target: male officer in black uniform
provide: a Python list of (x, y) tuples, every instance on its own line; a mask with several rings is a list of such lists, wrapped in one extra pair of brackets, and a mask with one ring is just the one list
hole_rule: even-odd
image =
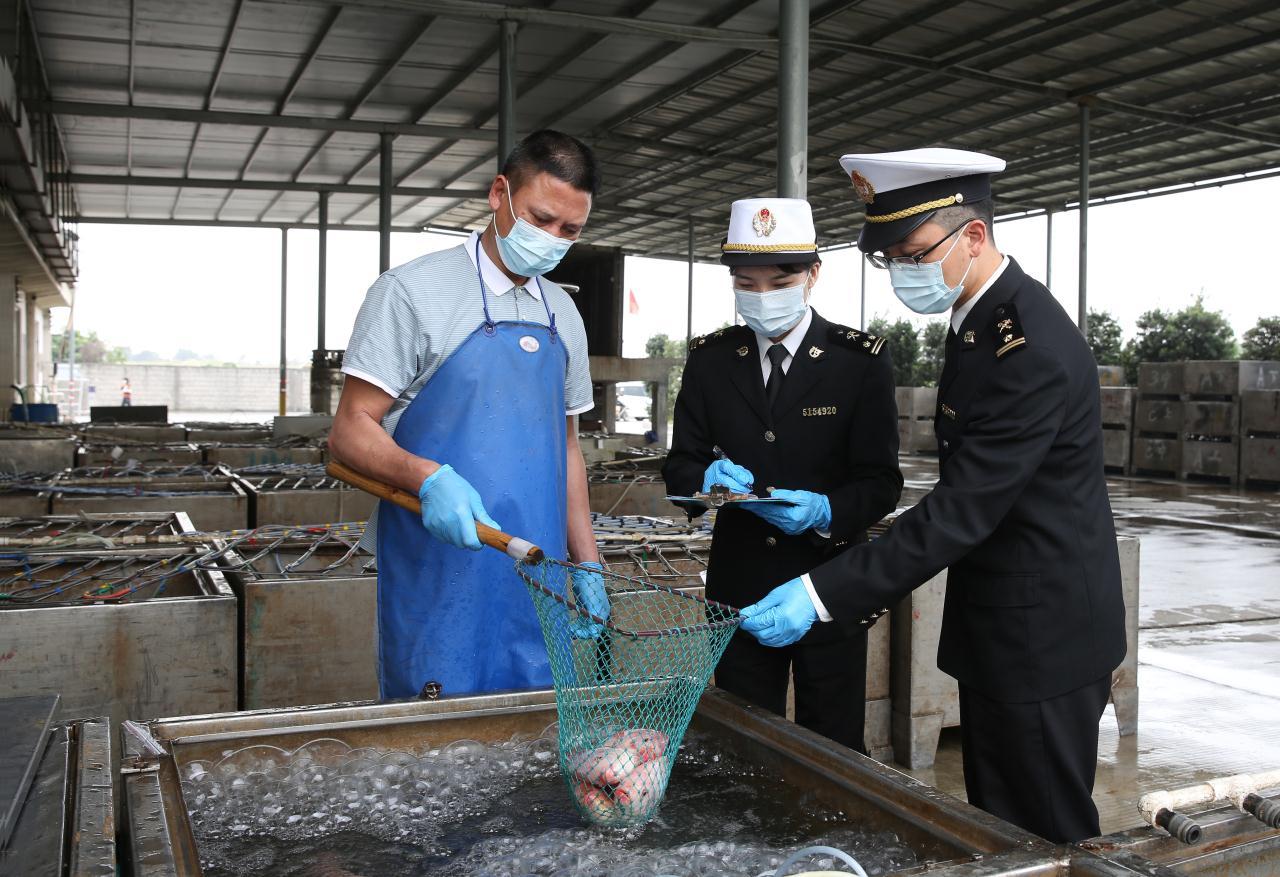
[[(773, 587), (833, 557), (864, 537), (865, 529), (893, 510), (903, 484), (897, 463), (897, 424), (892, 365), (882, 340), (827, 321), (807, 305), (820, 268), (810, 207), (803, 199), (762, 198), (734, 202), (722, 259), (733, 279), (737, 309), (747, 323), (693, 340), (675, 409), (674, 440), (663, 473), (670, 494), (688, 496), (721, 483), (736, 492), (792, 500), (795, 505), (761, 504), (722, 508), (717, 514), (707, 581), (708, 597), (737, 606), (761, 599)], [(862, 752), (867, 639), (866, 629), (846, 630), (830, 624), (787, 649), (769, 649), (742, 632), (734, 637), (716, 671), (716, 685), (776, 713), (785, 714), (788, 679), (794, 669), (796, 722)]]
[(898, 153), (844, 156), (841, 161), (867, 211), (858, 244), (873, 265), (888, 269), (897, 297), (920, 314), (952, 311), (936, 419), (941, 475), (935, 490), (897, 520), (884, 538), (853, 548), (743, 610), (746, 629), (772, 645), (789, 643), (820, 619), (851, 631), (869, 614), (896, 601), (946, 567), (950, 571), (937, 663), (959, 681), (966, 789), (971, 803), (1055, 842), (1076, 841), (1099, 834), (1098, 814), (1091, 798), (1096, 766), (1099, 721), (1108, 698), (1111, 673), (1125, 655), (1124, 612), (1114, 528), (1104, 477), (1098, 382), (1094, 360), (1080, 332), (1044, 286), (995, 249), (989, 176), (1005, 167), (1002, 160), (959, 150), (927, 149)]

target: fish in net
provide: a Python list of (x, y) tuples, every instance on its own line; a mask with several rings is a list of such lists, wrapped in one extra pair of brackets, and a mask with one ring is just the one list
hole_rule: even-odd
[[(559, 765), (578, 811), (593, 824), (619, 827), (644, 824), (657, 812), (688, 724), (715, 667), (742, 619), (735, 608), (639, 577), (588, 568), (546, 556), (536, 545), (476, 522), (479, 541), (514, 558), (517, 576), (526, 584), (539, 619), (549, 658), (557, 704)], [(419, 499), (332, 460), (325, 468), (330, 476), (419, 514)], [(605, 618), (580, 605), (572, 583), (575, 571), (601, 576), (609, 608)]]
[(741, 620), (735, 608), (660, 584), (607, 571), (590, 570), (602, 577), (610, 608), (607, 619), (593, 614), (576, 600), (572, 580), (575, 564), (547, 558), (517, 561), (516, 572), (527, 586), (540, 622), (550, 662), (557, 702), (560, 770), (580, 814), (595, 824), (626, 827), (649, 821), (661, 803), (680, 744), (700, 698), (717, 663)]

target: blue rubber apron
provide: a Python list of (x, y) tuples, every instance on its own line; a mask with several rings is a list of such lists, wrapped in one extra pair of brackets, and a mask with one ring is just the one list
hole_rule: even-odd
[[(413, 454), (449, 464), (476, 489), (488, 512), (508, 532), (531, 540), (552, 557), (566, 557), (566, 430), (564, 392), (567, 357), (544, 293), (542, 299), (550, 325), (490, 319), (477, 242), (476, 262), (485, 320), (426, 383), (401, 416), (392, 436), (398, 445)], [(380, 694), (385, 699), (418, 695), (429, 680), (440, 683), (445, 696), (552, 686), (547, 654), (532, 601), (507, 555), (487, 547), (477, 552), (444, 544), (425, 532), (420, 517), (383, 500), (379, 505), (377, 537)]]

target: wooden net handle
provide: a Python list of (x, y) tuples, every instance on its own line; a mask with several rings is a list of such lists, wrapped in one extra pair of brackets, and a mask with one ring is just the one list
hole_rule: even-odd
[[(394, 504), (417, 515), (421, 515), (421, 504), (418, 497), (359, 472), (335, 460), (331, 460), (326, 466), (326, 474), (351, 486)], [(534, 563), (544, 560), (544, 554), (540, 548), (526, 540), (508, 534), (477, 521), (475, 525), (479, 539), (485, 545), (500, 551), (516, 560)]]

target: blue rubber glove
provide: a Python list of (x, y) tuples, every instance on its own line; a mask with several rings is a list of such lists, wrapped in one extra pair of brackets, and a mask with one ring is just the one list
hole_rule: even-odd
[(709, 493), (712, 486), (718, 484), (724, 485), (736, 493), (747, 494), (751, 492), (754, 482), (754, 476), (748, 469), (733, 463), (727, 459), (717, 459), (705, 470), (702, 492)]
[[(584, 562), (571, 571), (571, 583), (575, 600), (582, 609), (604, 620), (609, 618), (611, 608), (607, 595), (603, 576), (597, 571), (604, 569), (599, 562)], [(571, 635), (578, 639), (594, 639), (600, 636), (604, 629), (602, 625), (580, 615), (575, 614), (570, 624)]]
[(423, 482), (418, 491), (423, 525), (430, 534), (441, 541), (456, 547), (479, 550), (483, 547), (478, 537), (475, 525), (476, 520), (498, 530), (500, 526), (486, 513), (481, 499), (473, 487), (449, 465), (445, 463)]
[(764, 646), (777, 647), (791, 645), (803, 637), (817, 620), (817, 611), (802, 581), (797, 578), (775, 588), (762, 600), (740, 610), (740, 614), (748, 619), (740, 625), (743, 630), (755, 636)]
[(803, 490), (776, 489), (769, 495), (773, 498), (791, 500), (797, 504), (792, 506), (768, 503), (750, 504), (746, 508), (788, 535), (796, 535), (811, 529), (826, 530), (830, 528), (832, 517), (830, 502), (825, 495)]

